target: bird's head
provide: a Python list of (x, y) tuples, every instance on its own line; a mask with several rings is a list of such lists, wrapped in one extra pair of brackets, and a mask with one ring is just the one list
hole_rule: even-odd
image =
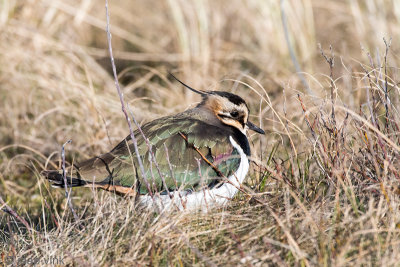
[(236, 128), (242, 132), (242, 133), (246, 134), (247, 128), (261, 134), (266, 134), (263, 130), (251, 122), (249, 120), (249, 109), (244, 99), (237, 95), (228, 92), (220, 91), (208, 91), (210, 92), (196, 90), (185, 84), (171, 74), (175, 79), (187, 88), (196, 93), (202, 95), (202, 100), (198, 107), (205, 108), (211, 110), (215, 115), (223, 124), (231, 126)]

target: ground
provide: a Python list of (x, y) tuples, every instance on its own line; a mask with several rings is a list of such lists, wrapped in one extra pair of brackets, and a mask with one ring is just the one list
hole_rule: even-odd
[(250, 134), (252, 168), (241, 191), (227, 206), (207, 213), (146, 211), (137, 207), (133, 199), (88, 189), (72, 190), (70, 195), (77, 219), (72, 215), (63, 190), (53, 188), (39, 175), (43, 169), (61, 169), (61, 147), (69, 138), (73, 142), (65, 146), (67, 165), (110, 150), (129, 133), (113, 80), (107, 45), (105, 3), (97, 1), (22, 1), (2, 1), (0, 16), (0, 205), (0, 261), (3, 265), (36, 263), (40, 264), (121, 266), (126, 265), (222, 266), (229, 265), (266, 266), (396, 266), (400, 261), (399, 162), (399, 72), (400, 2), (395, 0), (346, 1), (291, 0), (273, 1), (190, 1), (176, 0), (154, 1), (109, 1), (113, 50), (125, 100), (140, 124), (167, 114), (173, 114), (194, 106), (201, 99), (168, 76), (170, 71), (196, 89), (230, 91), (243, 97), (249, 104), (253, 121), (266, 131), (266, 135)]

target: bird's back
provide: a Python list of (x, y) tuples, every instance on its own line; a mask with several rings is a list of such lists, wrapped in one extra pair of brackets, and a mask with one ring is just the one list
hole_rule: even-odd
[[(230, 141), (230, 136), (242, 147), (246, 154), (250, 154), (249, 146), (246, 136), (236, 129), (222, 124), (206, 110), (195, 108), (173, 116), (157, 119), (142, 126), (143, 136), (138, 129), (134, 133), (146, 176), (143, 179), (134, 146), (129, 135), (110, 152), (80, 163), (76, 165), (74, 178), (81, 180), (90, 185), (97, 185), (105, 189), (109, 188), (118, 191), (120, 188), (123, 194), (127, 188), (135, 188), (135, 191), (141, 194), (147, 194), (149, 190), (164, 193), (168, 191), (174, 191), (179, 189), (193, 191), (205, 186), (211, 188), (218, 186), (222, 179), (231, 175), (237, 170), (241, 161), (239, 151), (233, 147)], [(144, 139), (143, 134), (148, 141)]]

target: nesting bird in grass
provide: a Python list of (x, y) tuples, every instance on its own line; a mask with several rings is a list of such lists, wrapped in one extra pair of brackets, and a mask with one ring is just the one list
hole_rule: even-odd
[[(202, 100), (196, 107), (175, 115), (163, 117), (147, 123), (141, 127), (142, 132), (138, 130), (134, 132), (142, 165), (140, 164), (130, 135), (109, 152), (95, 157), (80, 163), (66, 176), (67, 187), (86, 187), (99, 188), (125, 195), (137, 196), (140, 203), (148, 206), (157, 205), (162, 208), (175, 206), (179, 209), (206, 209), (218, 205), (223, 205), (237, 193), (249, 169), (250, 148), (248, 139), (246, 134), (248, 129), (264, 135), (264, 131), (249, 121), (249, 109), (245, 101), (239, 96), (228, 92), (216, 91), (198, 91), (177, 80), (193, 92), (201, 95)], [(64, 188), (64, 179), (61, 171), (45, 171), (41, 173), (56, 187)], [(141, 166), (145, 173), (143, 178)]]

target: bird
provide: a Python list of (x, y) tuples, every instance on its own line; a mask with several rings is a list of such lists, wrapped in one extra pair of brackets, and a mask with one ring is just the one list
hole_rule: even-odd
[(194, 107), (177, 114), (163, 117), (146, 123), (133, 132), (134, 139), (129, 135), (109, 152), (92, 158), (74, 165), (65, 178), (61, 170), (46, 170), (41, 173), (55, 187), (62, 188), (69, 187), (85, 187), (101, 189), (125, 196), (135, 196), (140, 205), (165, 209), (174, 207), (180, 210), (208, 210), (214, 207), (225, 206), (235, 195), (240, 189), (249, 169), (249, 159), (251, 151), (247, 135), (249, 129), (261, 134), (266, 134), (263, 130), (249, 120), (249, 107), (243, 98), (235, 94), (224, 91), (207, 91), (194, 89), (171, 74), (174, 78), (186, 88), (201, 96), (202, 100)]

